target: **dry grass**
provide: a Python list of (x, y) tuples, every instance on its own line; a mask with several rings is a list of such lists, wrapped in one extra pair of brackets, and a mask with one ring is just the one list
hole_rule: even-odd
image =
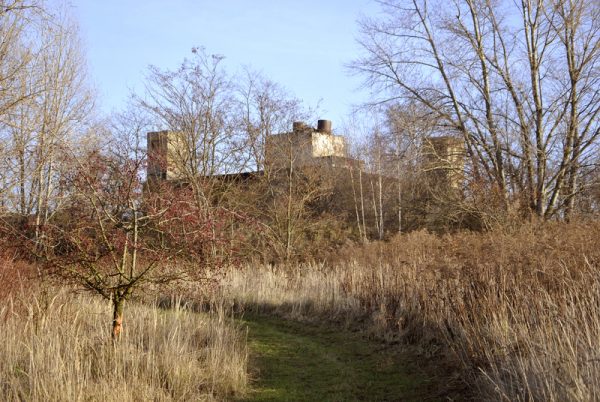
[(231, 272), (227, 289), (229, 296), (247, 307), (261, 308), (297, 318), (333, 320), (357, 324), (380, 336), (398, 338), (419, 346), (424, 354), (443, 360), (447, 366), (457, 368), (459, 375), (481, 398), (498, 400), (581, 401), (600, 400), (600, 223), (584, 224), (551, 224), (521, 228), (514, 233), (458, 234), (440, 237), (421, 232), (399, 237), (388, 243), (377, 243), (344, 251), (328, 265), (313, 265), (289, 269), (266, 267), (252, 267)]
[(7, 401), (25, 400), (30, 401), (135, 401), (148, 400), (159, 401), (224, 400), (245, 392), (247, 379), (247, 355), (245, 333), (220, 309), (211, 315), (197, 314), (181, 308), (163, 310), (149, 306), (130, 304), (126, 306), (124, 334), (115, 347), (109, 338), (110, 306), (97, 300), (60, 291), (49, 295), (38, 291), (32, 296), (7, 298), (0, 310), (0, 327), (3, 337), (0, 347), (0, 399)]

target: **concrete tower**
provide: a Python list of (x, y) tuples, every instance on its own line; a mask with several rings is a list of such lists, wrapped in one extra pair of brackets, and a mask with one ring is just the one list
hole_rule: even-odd
[(457, 190), (462, 188), (464, 179), (465, 159), (466, 154), (463, 140), (455, 137), (445, 136), (439, 137), (429, 137), (424, 140), (422, 151), (423, 157), (423, 167), (430, 182), (437, 187), (444, 187)]
[(327, 120), (319, 120), (316, 130), (302, 122), (293, 122), (293, 131), (269, 136), (266, 141), (265, 158), (266, 164), (272, 168), (288, 168), (291, 163), (294, 167), (313, 166), (334, 166), (347, 160), (347, 145), (344, 137), (332, 134), (331, 121)]
[(184, 138), (180, 133), (168, 131), (159, 131), (157, 132), (149, 132), (147, 135), (147, 149), (148, 155), (147, 176), (148, 180), (173, 180), (182, 179), (184, 168), (189, 159), (187, 149)]

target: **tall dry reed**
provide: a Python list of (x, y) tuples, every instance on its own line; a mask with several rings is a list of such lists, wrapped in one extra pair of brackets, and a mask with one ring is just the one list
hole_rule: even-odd
[(7, 401), (25, 400), (30, 401), (134, 401), (149, 400), (158, 401), (225, 400), (244, 393), (247, 380), (247, 355), (245, 333), (220, 309), (211, 315), (194, 313), (181, 308), (163, 310), (146, 305), (129, 304), (121, 340), (114, 346), (109, 337), (110, 307), (104, 302), (82, 296), (75, 296), (65, 291), (47, 294), (39, 293), (24, 300), (17, 297), (7, 298), (0, 310), (0, 331), (3, 337), (0, 347), (0, 399)]

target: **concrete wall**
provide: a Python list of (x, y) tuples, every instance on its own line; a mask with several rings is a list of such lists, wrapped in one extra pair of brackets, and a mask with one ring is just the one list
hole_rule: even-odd
[(347, 157), (346, 143), (344, 137), (335, 135), (317, 132), (312, 132), (312, 157), (326, 157), (330, 156), (343, 157)]
[[(265, 151), (265, 165), (276, 169), (289, 168), (291, 163), (295, 167), (322, 165), (331, 165), (336, 162), (340, 165), (347, 165), (347, 145), (344, 137), (326, 132), (318, 131), (300, 122), (295, 122), (292, 132), (273, 135), (266, 138)], [(147, 133), (147, 146), (149, 158), (147, 171), (148, 179), (160, 179), (175, 180), (185, 178), (189, 167), (189, 155), (185, 137), (180, 133), (168, 131), (160, 131)]]
[(424, 162), (423, 168), (430, 178), (435, 179), (440, 184), (457, 189), (462, 187), (464, 179), (464, 174), (466, 153), (463, 140), (455, 137), (441, 136), (443, 137), (429, 137), (424, 140), (422, 151)]
[(147, 134), (147, 149), (149, 158), (148, 162), (147, 173), (149, 179), (166, 179), (171, 180), (183, 178), (186, 165), (189, 161), (187, 149), (183, 136), (179, 133), (168, 131), (160, 131), (158, 132), (151, 132)]
[(266, 164), (274, 168), (289, 168), (291, 160), (294, 166), (306, 166), (317, 165), (327, 163), (326, 157), (338, 157), (345, 158), (347, 155), (347, 147), (344, 137), (315, 131), (311, 128), (307, 128), (299, 131), (274, 135), (268, 137), (266, 141), (266, 153), (265, 158)]
[(290, 133), (284, 133), (270, 136), (266, 139), (265, 156), (265, 164), (271, 168), (289, 168), (291, 162), (295, 166), (305, 165), (310, 162), (312, 155), (312, 142), (310, 132), (292, 132)]

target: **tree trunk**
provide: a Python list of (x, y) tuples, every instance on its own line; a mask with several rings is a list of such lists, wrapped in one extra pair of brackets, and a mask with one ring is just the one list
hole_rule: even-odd
[(354, 167), (350, 167), (350, 176), (352, 188), (353, 198), (356, 217), (357, 226), (359, 234), (361, 240), (362, 242), (364, 238), (363, 233), (363, 229), (361, 226), (360, 216), (359, 213), (358, 202), (356, 194), (356, 193), (353, 170), (354, 172)]
[(362, 170), (363, 169), (359, 168), (359, 189), (360, 193), (361, 211), (363, 234), (364, 236), (362, 240), (365, 244), (367, 241), (367, 237), (365, 216), (364, 195), (363, 191), (362, 174)]
[(122, 331), (123, 315), (124, 302), (125, 300), (121, 297), (115, 295), (113, 302), (113, 318), (112, 331), (111, 336), (113, 341), (117, 341), (120, 337)]

